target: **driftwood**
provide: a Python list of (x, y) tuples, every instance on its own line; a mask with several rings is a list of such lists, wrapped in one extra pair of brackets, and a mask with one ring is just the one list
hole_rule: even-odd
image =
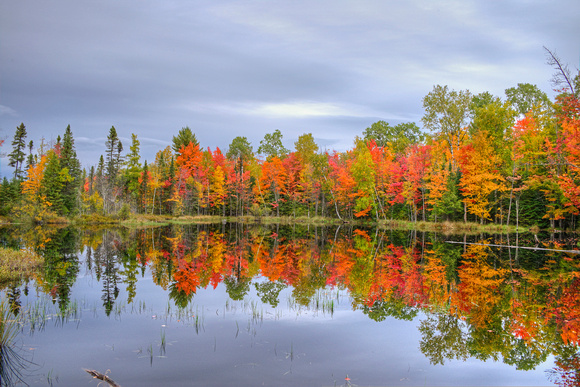
[(456, 242), (458, 241), (444, 241), (447, 243), (467, 245), (477, 245), (482, 246), (499, 247), (503, 247), (521, 249), (533, 250), (546, 251), (552, 251), (556, 252), (576, 254), (580, 254), (580, 250), (563, 250), (553, 249), (534, 247), (529, 247), (509, 245), (486, 244), (482, 243)]
[(84, 369), (85, 371), (95, 378), (103, 381), (109, 384), (110, 386), (115, 387), (121, 387), (120, 385), (115, 382), (110, 378), (106, 375), (99, 372), (95, 370), (92, 370)]

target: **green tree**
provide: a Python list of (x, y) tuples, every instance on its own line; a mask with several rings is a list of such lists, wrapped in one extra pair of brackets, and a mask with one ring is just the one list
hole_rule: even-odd
[(374, 140), (378, 146), (388, 148), (398, 154), (402, 153), (411, 145), (420, 143), (424, 141), (425, 137), (418, 126), (414, 122), (400, 123), (393, 127), (384, 121), (377, 121), (363, 131), (363, 137), (366, 142), (372, 140)]
[[(492, 96), (487, 92), (478, 95), (474, 97), (471, 107), (473, 118), (470, 128), (470, 133), (472, 137), (479, 131), (486, 131), (488, 135), (492, 138), (494, 149), (503, 156), (507, 158), (508, 147), (505, 142), (509, 136), (509, 132), (514, 122), (516, 111), (512, 108), (512, 104), (508, 101), (502, 102), (500, 98)], [(483, 99), (486, 102), (482, 103)]]
[(186, 147), (189, 143), (193, 143), (194, 146), (199, 145), (195, 135), (187, 125), (179, 131), (177, 136), (173, 136), (172, 140), (173, 144), (172, 149), (177, 154), (181, 154), (181, 148)]
[(126, 187), (129, 193), (131, 194), (135, 193), (139, 186), (139, 179), (141, 175), (142, 169), (140, 162), (140, 143), (138, 139), (136, 134), (132, 133), (132, 143), (130, 147), (130, 152), (127, 156), (127, 165), (125, 171), (125, 177)]
[(230, 160), (234, 160), (241, 159), (245, 161), (252, 159), (254, 157), (252, 145), (251, 144), (246, 137), (236, 136), (232, 141), (226, 153), (226, 157)]
[(68, 124), (63, 139), (60, 160), (60, 167), (67, 172), (70, 178), (63, 181), (63, 188), (62, 192), (63, 204), (66, 214), (73, 214), (77, 209), (77, 202), (80, 183), (81, 185), (81, 172), (80, 163), (78, 159), (74, 144), (74, 139), (69, 125)]
[(120, 168), (120, 151), (122, 151), (122, 145), (118, 137), (117, 132), (114, 126), (112, 126), (108, 135), (106, 143), (106, 175), (109, 179), (109, 183), (112, 184), (116, 179), (118, 172)]
[(149, 173), (148, 168), (147, 161), (145, 161), (143, 166), (141, 182), (139, 184), (139, 206), (142, 213), (147, 213), (147, 196), (149, 181)]
[(425, 109), (425, 114), (422, 119), (425, 128), (435, 133), (435, 135), (445, 140), (448, 144), (454, 169), (456, 165), (456, 153), (463, 141), (466, 134), (465, 128), (470, 120), (470, 106), (472, 98), (472, 94), (467, 90), (463, 90), (458, 92), (454, 90), (449, 91), (448, 86), (436, 85), (423, 99), (423, 106)]
[(298, 139), (294, 144), (296, 152), (299, 156), (303, 164), (310, 163), (314, 155), (318, 152), (319, 148), (315, 142), (312, 133), (300, 135)]
[(25, 140), (27, 135), (26, 128), (22, 122), (17, 128), (12, 143), (13, 151), (8, 155), (9, 161), (9, 166), (14, 167), (14, 180), (21, 180), (23, 177), (23, 163), (25, 159), (25, 153), (26, 145)]
[(66, 214), (66, 210), (64, 206), (63, 189), (65, 182), (70, 182), (73, 178), (68, 174), (68, 170), (61, 167), (61, 160), (53, 149), (47, 152), (47, 160), (41, 185), (44, 193), (48, 202), (51, 203), (51, 210), (60, 215)]
[(269, 159), (276, 157), (283, 159), (288, 153), (290, 151), (284, 147), (282, 141), (283, 136), (278, 128), (272, 133), (267, 133), (264, 137), (264, 139), (260, 141), (260, 145), (258, 149), (258, 153), (264, 155)]
[(356, 183), (355, 190), (356, 198), (355, 205), (356, 217), (367, 216), (371, 210), (375, 210), (376, 217), (378, 218), (377, 208), (375, 200), (375, 166), (370, 151), (364, 142), (358, 136), (356, 140), (356, 147), (353, 154), (353, 163), (351, 164), (350, 171)]
[(34, 146), (33, 141), (34, 140), (30, 140), (28, 144), (29, 153), (28, 155), (25, 169), (27, 170), (32, 166), (35, 164), (35, 158), (32, 152)]
[(519, 114), (525, 115), (531, 111), (533, 112), (538, 111), (543, 111), (547, 110), (551, 107), (551, 103), (547, 95), (536, 86), (528, 83), (518, 83), (516, 87), (506, 89), (505, 92), (507, 99), (514, 107)]

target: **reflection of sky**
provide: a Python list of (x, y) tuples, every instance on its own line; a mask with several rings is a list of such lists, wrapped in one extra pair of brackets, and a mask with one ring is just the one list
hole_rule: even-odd
[[(109, 376), (123, 386), (198, 385), (208, 386), (305, 385), (340, 385), (347, 374), (353, 383), (361, 386), (412, 385), (546, 385), (545, 365), (534, 371), (522, 372), (500, 362), (482, 362), (472, 359), (465, 361), (446, 361), (445, 365), (432, 366), (419, 350), (420, 334), (417, 328), (426, 315), (420, 313), (412, 322), (388, 318), (381, 322), (375, 322), (359, 311), (352, 311), (350, 300), (342, 290), (337, 304), (335, 290), (330, 291), (335, 301), (333, 316), (309, 309), (289, 307), (290, 287), (280, 293), (278, 308), (274, 309), (261, 303), (253, 285), (243, 302), (229, 300), (223, 283), (216, 288), (199, 289), (183, 318), (177, 318), (177, 309), (168, 299), (168, 292), (153, 283), (150, 272), (138, 277), (136, 297), (132, 305), (127, 305), (126, 284), (119, 283), (121, 291), (109, 318), (105, 315), (101, 300), (102, 284), (81, 265), (80, 273), (87, 273), (77, 280), (72, 290), (72, 300), (76, 300), (81, 311), (79, 321), (71, 321), (61, 326), (49, 320), (44, 330), (30, 335), (22, 334), (19, 339), (25, 355), (30, 355), (40, 368), (31, 370), (28, 382), (32, 385), (46, 385), (46, 374), (59, 378), (59, 385), (83, 385), (91, 379), (82, 369), (110, 370)], [(163, 355), (159, 349), (164, 331), (167, 350)], [(260, 318), (252, 319), (252, 303)], [(33, 300), (35, 291), (31, 291), (28, 299)], [(200, 319), (196, 331), (195, 316)], [(143, 302), (146, 309), (138, 311)]]

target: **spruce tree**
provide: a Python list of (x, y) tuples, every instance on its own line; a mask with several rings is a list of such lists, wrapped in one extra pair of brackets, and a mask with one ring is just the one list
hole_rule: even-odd
[(63, 183), (63, 192), (62, 190), (63, 205), (67, 214), (71, 214), (76, 211), (77, 203), (78, 191), (80, 184), (80, 176), (81, 172), (80, 167), (80, 163), (78, 159), (74, 145), (74, 139), (69, 125), (68, 124), (63, 139), (60, 160), (60, 165), (62, 169), (66, 169), (71, 178), (64, 182)]
[(12, 143), (13, 151), (8, 155), (9, 161), (9, 166), (14, 167), (14, 180), (21, 180), (23, 176), (23, 170), (22, 172), (23, 163), (25, 159), (25, 153), (26, 145), (25, 141), (27, 133), (25, 127), (22, 122), (17, 128)]
[(47, 160), (41, 185), (43, 192), (46, 196), (47, 201), (51, 204), (51, 210), (60, 215), (66, 214), (62, 192), (63, 190), (64, 181), (68, 179), (68, 172), (66, 175), (61, 173), (62, 170), (59, 157), (55, 150), (51, 150), (47, 152)]
[(105, 173), (110, 183), (115, 181), (119, 169), (119, 165), (118, 163), (119, 159), (117, 156), (119, 149), (119, 145), (120, 141), (117, 135), (116, 129), (113, 125), (110, 130), (109, 134), (107, 138), (105, 154), (106, 160), (106, 169)]
[(147, 198), (148, 185), (149, 175), (147, 162), (145, 160), (143, 167), (142, 177), (139, 188), (139, 196), (142, 213), (146, 213), (147, 211), (147, 203), (146, 196)]
[(26, 168), (25, 166), (26, 171), (35, 164), (35, 158), (33, 154), (32, 155), (33, 145), (33, 140), (30, 140), (29, 144), (28, 145), (29, 153), (27, 159)]

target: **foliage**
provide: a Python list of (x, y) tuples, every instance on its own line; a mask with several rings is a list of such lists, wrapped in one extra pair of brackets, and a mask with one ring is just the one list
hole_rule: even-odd
[(258, 153), (264, 155), (269, 159), (274, 157), (283, 158), (286, 156), (289, 151), (284, 146), (282, 142), (283, 135), (278, 128), (273, 133), (269, 133), (265, 134), (264, 139), (260, 141), (260, 145), (258, 148)]

